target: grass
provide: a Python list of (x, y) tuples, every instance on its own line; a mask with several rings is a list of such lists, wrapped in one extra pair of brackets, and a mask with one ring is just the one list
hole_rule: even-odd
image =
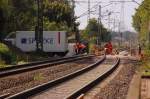
[(144, 76), (150, 76), (150, 71), (146, 72), (148, 71), (145, 71), (141, 74)]
[(16, 57), (15, 53), (12, 52), (8, 47), (8, 46), (2, 43), (0, 43), (0, 67), (4, 67), (9, 64), (13, 63), (16, 59)]
[(0, 59), (0, 68), (5, 68), (6, 67), (5, 63), (6, 62)]
[(16, 64), (19, 65), (26, 64), (28, 63), (24, 61), (20, 61)]
[(140, 70), (143, 76), (150, 76), (150, 63), (149, 59), (145, 59), (147, 60), (143, 60), (141, 63)]
[(141, 71), (143, 76), (150, 76), (150, 51), (146, 50), (144, 54), (144, 58), (141, 63)]
[(11, 66), (13, 65), (7, 65), (1, 62), (0, 63), (0, 68), (12, 67)]
[(38, 73), (40, 74), (36, 74), (34, 77), (34, 80), (38, 81), (43, 79), (42, 74)]
[(0, 44), (0, 52), (2, 53), (10, 51), (9, 50), (9, 49), (5, 44), (1, 43)]

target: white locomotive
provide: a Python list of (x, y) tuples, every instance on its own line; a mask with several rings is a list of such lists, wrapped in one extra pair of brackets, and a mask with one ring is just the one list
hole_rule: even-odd
[[(65, 56), (67, 54), (68, 50), (68, 46), (67, 35), (65, 31), (43, 31), (43, 51), (47, 53), (48, 53), (53, 56), (53, 55), (57, 54), (59, 56)], [(35, 35), (35, 31), (17, 31), (16, 34), (16, 38), (14, 40), (14, 45), (19, 48), (24, 52), (32, 52), (36, 51), (36, 44)]]

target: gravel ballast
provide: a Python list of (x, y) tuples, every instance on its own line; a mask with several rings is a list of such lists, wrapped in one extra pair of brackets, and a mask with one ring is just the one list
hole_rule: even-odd
[(126, 60), (127, 61), (119, 72), (117, 76), (107, 84), (104, 88), (100, 89), (100, 90), (95, 96), (93, 99), (126, 99), (127, 94), (130, 82), (131, 81), (133, 76), (135, 72), (136, 66), (137, 65)]
[(7, 77), (1, 78), (0, 79), (0, 95), (7, 93), (10, 93), (11, 95), (22, 91), (33, 87), (39, 85), (43, 83), (45, 83), (51, 80), (53, 80), (59, 77), (61, 77), (68, 74), (83, 68), (90, 64), (92, 64), (98, 59), (96, 58), (86, 58), (88, 59), (84, 59), (73, 62), (63, 64), (54, 66), (52, 67), (41, 69), (29, 72), (19, 74)]

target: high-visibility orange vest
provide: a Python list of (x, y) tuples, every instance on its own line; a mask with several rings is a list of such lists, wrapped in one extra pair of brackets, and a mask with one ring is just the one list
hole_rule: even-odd
[(83, 44), (81, 44), (80, 43), (79, 48), (85, 48), (87, 47)]

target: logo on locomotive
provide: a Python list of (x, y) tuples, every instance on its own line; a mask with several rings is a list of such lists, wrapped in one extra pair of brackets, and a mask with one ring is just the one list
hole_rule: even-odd
[[(36, 42), (35, 38), (22, 38), (21, 41), (22, 44), (32, 44)], [(54, 38), (44, 38), (43, 40), (43, 44), (54, 44)]]

